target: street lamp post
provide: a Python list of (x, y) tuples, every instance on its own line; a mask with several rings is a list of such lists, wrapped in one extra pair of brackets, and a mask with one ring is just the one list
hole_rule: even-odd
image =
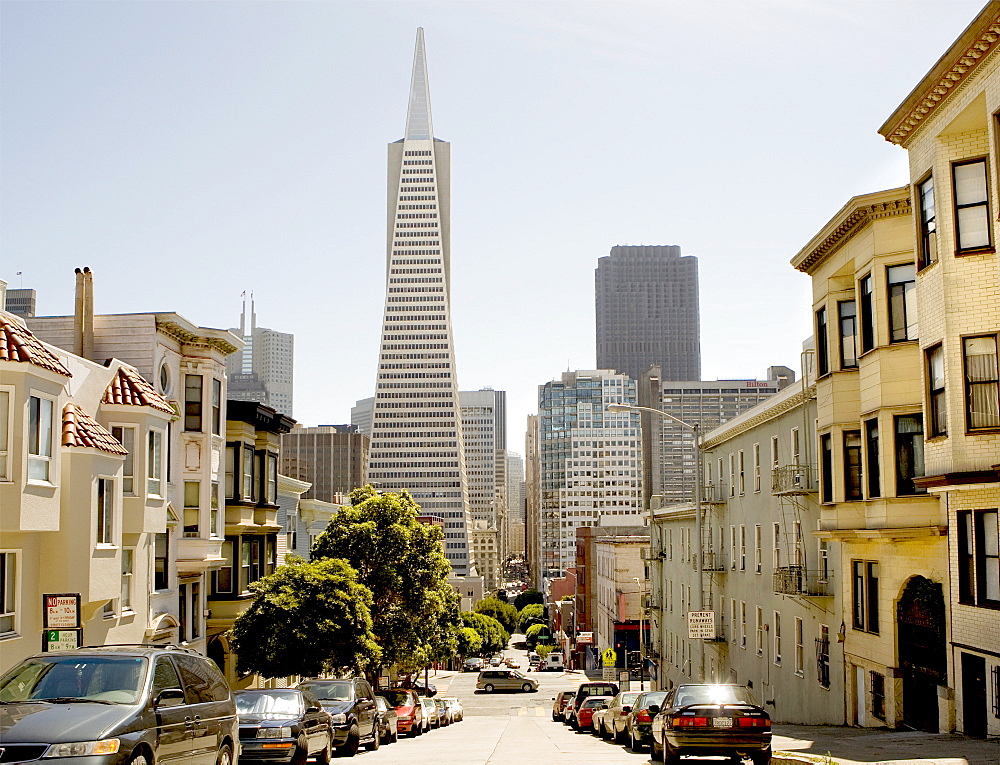
[[(695, 449), (695, 486), (694, 491), (696, 550), (695, 554), (696, 584), (695, 592), (698, 609), (704, 610), (702, 519), (701, 507), (702, 503), (702, 458), (699, 427), (698, 423), (689, 423), (667, 412), (655, 408), (625, 404), (608, 404), (607, 409), (613, 412), (646, 411), (660, 416), (691, 431), (693, 436)], [(698, 638), (698, 667), (694, 679), (699, 682), (704, 681), (704, 641)], [(652, 540), (652, 526), (649, 532)]]
[(637, 584), (639, 597), (639, 638), (640, 666), (639, 670), (640, 680), (640, 691), (644, 691), (644, 675), (646, 664), (646, 659), (644, 633), (644, 622), (643, 615), (644, 611), (645, 589), (641, 580), (637, 577), (632, 577)]

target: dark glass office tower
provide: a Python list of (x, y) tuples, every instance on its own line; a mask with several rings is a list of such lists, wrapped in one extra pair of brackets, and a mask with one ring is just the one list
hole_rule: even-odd
[(697, 259), (692, 256), (682, 256), (680, 246), (664, 245), (660, 246), (614, 246), (609, 256), (599, 258), (595, 276), (597, 369), (612, 369), (638, 380), (654, 363), (661, 366), (664, 380), (700, 380), (700, 331)]

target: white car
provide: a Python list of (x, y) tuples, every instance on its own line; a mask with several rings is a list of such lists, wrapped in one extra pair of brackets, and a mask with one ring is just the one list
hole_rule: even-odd
[(490, 666), (495, 667), (501, 666), (503, 662), (503, 657), (499, 656), (495, 656), (490, 659)]
[(455, 697), (444, 697), (443, 700), (449, 706), (452, 716), (452, 720), (456, 722), (461, 721), (464, 717), (464, 709), (459, 699)]

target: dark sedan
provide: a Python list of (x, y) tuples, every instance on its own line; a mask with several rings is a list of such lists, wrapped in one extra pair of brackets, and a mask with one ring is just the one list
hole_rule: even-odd
[(240, 760), (263, 760), (303, 765), (308, 757), (315, 756), (320, 763), (330, 762), (332, 746), (332, 731), (331, 718), (316, 697), (304, 690), (283, 688), (246, 690), (234, 693), (237, 714), (239, 719)]
[(661, 709), (650, 708), (655, 714), (652, 732), (653, 758), (677, 765), (681, 756), (726, 756), (732, 758), (750, 757), (754, 765), (767, 765), (771, 759), (771, 721), (767, 712), (757, 704), (751, 692), (744, 686), (729, 684), (691, 684), (678, 686), (669, 691)]
[(651, 707), (655, 705), (658, 710), (663, 704), (668, 692), (664, 691), (647, 691), (636, 698), (627, 717), (625, 726), (631, 749), (636, 752), (642, 752), (646, 746), (652, 744), (651, 731), (653, 718), (656, 713)]
[(386, 699), (381, 695), (376, 695), (375, 699), (377, 710), (378, 733), (381, 743), (386, 744), (398, 741), (398, 716), (394, 708), (390, 707)]

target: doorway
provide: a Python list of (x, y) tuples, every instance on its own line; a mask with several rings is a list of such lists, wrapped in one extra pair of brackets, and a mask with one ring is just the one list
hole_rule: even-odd
[(961, 657), (962, 691), (962, 706), (963, 732), (966, 736), (985, 738), (987, 733), (987, 704), (986, 665), (985, 658), (962, 652)]
[(914, 576), (907, 583), (897, 605), (898, 645), (899, 664), (902, 675), (903, 705), (903, 725), (912, 729), (934, 733), (939, 732), (939, 711), (938, 686), (947, 684), (947, 658), (945, 638), (945, 610), (942, 585), (921, 576)]

